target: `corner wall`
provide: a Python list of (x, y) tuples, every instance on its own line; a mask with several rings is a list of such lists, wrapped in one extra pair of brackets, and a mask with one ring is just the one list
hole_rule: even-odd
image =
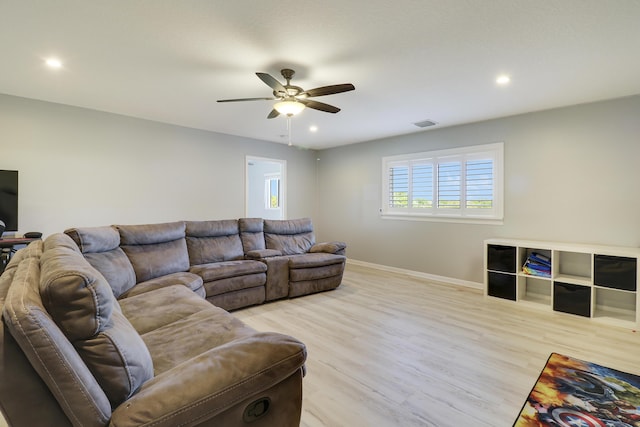
[[(640, 95), (615, 100), (532, 113), (465, 125), (433, 130), (325, 150), (318, 153), (319, 208), (316, 225), (322, 240), (345, 240), (348, 244), (348, 255), (351, 259), (479, 283), (483, 282), (483, 240), (492, 237), (506, 237), (638, 247), (640, 243)], [(505, 217), (503, 225), (487, 225), (393, 220), (380, 218), (381, 188), (381, 159), (385, 156), (489, 143), (505, 142)]]
[(245, 155), (287, 160), (288, 193), (288, 214), (290, 218), (314, 216), (316, 151), (297, 149), (281, 144), (236, 137), (69, 106), (32, 100), (0, 94), (0, 169), (19, 170), (19, 232), (40, 231), (47, 235), (70, 227), (163, 222), (178, 220), (196, 220), (238, 218), (245, 215)]

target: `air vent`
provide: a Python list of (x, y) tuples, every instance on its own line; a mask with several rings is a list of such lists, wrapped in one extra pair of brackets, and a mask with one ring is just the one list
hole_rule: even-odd
[(414, 123), (415, 126), (423, 128), (433, 126), (437, 124), (437, 122), (430, 120), (425, 120), (423, 121)]

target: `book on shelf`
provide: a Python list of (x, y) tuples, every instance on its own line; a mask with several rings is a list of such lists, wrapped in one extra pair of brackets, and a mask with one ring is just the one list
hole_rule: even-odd
[(551, 263), (549, 257), (535, 252), (532, 252), (528, 257), (524, 264), (522, 268), (523, 273), (529, 275), (548, 278), (551, 277)]
[(551, 259), (543, 254), (538, 253), (536, 252), (532, 252), (529, 257), (528, 259), (538, 263), (541, 264), (551, 267)]
[(523, 267), (523, 272), (527, 275), (542, 277), (549, 278), (551, 277), (551, 272), (549, 271), (542, 271), (528, 268), (527, 266)]

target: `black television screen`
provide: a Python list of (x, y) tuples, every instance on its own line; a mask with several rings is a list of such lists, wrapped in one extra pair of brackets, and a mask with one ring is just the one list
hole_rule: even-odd
[(18, 231), (18, 171), (4, 170), (0, 170), (0, 218), (5, 224), (5, 231)]

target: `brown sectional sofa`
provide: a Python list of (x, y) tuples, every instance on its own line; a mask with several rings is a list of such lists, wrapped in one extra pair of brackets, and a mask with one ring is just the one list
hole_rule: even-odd
[(299, 340), (281, 334), (256, 332), (225, 311), (278, 299), (336, 288), (341, 282), (345, 259), (343, 242), (316, 244), (310, 219), (272, 221), (255, 219), (190, 221), (160, 224), (75, 228), (29, 245), (14, 256), (0, 280), (0, 407), (10, 426), (227, 426), (295, 426), (300, 422), (303, 377), (306, 348)]

